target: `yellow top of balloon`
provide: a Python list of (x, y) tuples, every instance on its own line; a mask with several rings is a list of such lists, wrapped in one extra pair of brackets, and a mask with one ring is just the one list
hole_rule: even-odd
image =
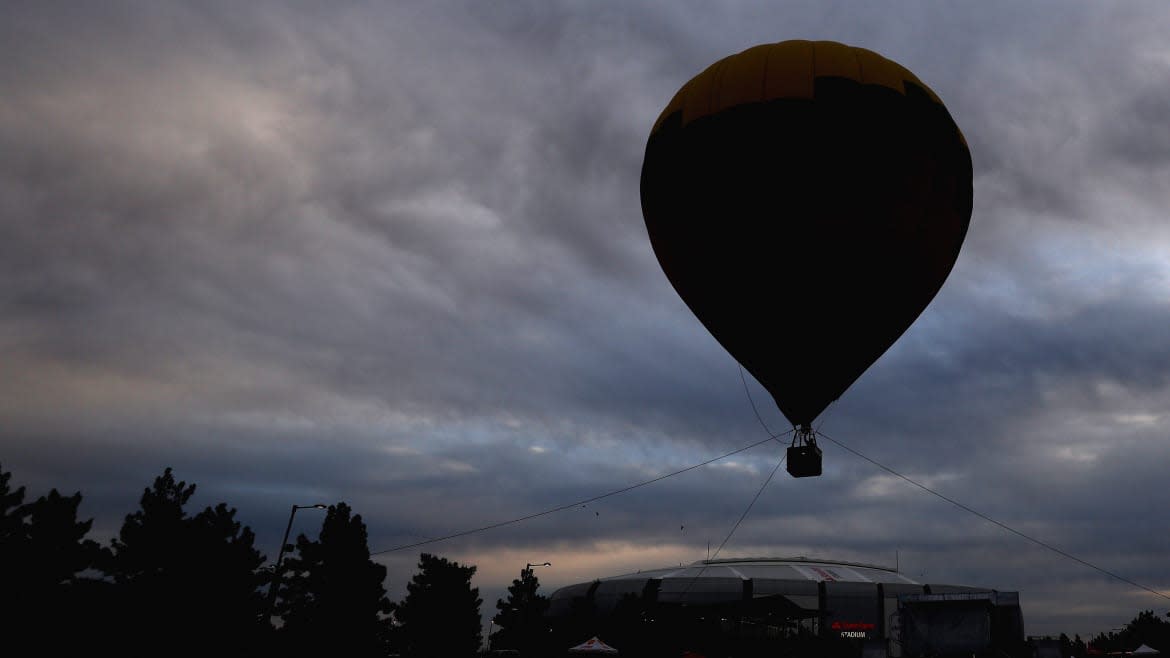
[(937, 95), (908, 69), (872, 51), (831, 41), (790, 40), (771, 44), (759, 45), (719, 60), (687, 82), (673, 97), (655, 123), (652, 134), (657, 131), (665, 118), (682, 110), (682, 124), (743, 104), (769, 101), (782, 98), (814, 99), (814, 80), (823, 77), (843, 78), (866, 84), (883, 86), (905, 95), (907, 82), (920, 87), (937, 103), (943, 104)]

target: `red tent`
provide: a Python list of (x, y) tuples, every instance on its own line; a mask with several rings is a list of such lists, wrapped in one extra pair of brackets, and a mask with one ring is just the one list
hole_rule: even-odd
[(570, 648), (568, 651), (575, 654), (609, 655), (615, 655), (619, 653), (617, 649), (606, 644), (595, 636), (580, 644)]

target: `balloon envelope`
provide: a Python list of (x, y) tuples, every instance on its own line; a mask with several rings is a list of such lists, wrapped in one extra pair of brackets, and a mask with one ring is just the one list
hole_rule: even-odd
[(653, 249), (669, 281), (706, 328), (772, 395), (782, 413), (795, 425), (807, 426), (897, 340), (935, 296), (954, 265), (967, 230), (972, 207), (972, 168), (968, 145), (940, 99), (907, 69), (873, 52), (833, 42), (789, 41), (755, 47), (718, 61), (684, 85), (661, 113), (649, 136), (641, 176), (642, 209)]

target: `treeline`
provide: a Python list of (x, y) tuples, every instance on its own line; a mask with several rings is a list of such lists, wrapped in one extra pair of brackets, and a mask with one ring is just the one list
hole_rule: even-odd
[[(1158, 651), (1163, 655), (1170, 655), (1170, 622), (1157, 616), (1152, 610), (1146, 610), (1141, 612), (1123, 627), (1104, 633), (1100, 633), (1086, 644), (1081, 642), (1079, 636), (1067, 644), (1068, 649), (1063, 655), (1079, 658), (1096, 653), (1128, 652), (1138, 648), (1143, 644)], [(1062, 635), (1062, 651), (1068, 638)]]
[[(63, 495), (55, 489), (33, 500), (0, 467), (0, 655), (233, 656), (400, 656), (404, 658), (462, 658), (480, 654), (482, 635), (478, 589), (470, 586), (477, 568), (423, 553), (402, 602), (391, 602), (384, 587), (386, 568), (370, 559), (366, 526), (345, 502), (328, 507), (317, 540), (298, 535), (273, 586), (274, 569), (256, 547), (253, 530), (236, 520), (236, 509), (222, 502), (193, 513), (186, 508), (197, 487), (177, 480), (169, 467), (143, 491), (138, 508), (125, 517), (117, 536), (104, 545), (87, 537), (93, 521), (77, 519), (82, 494)], [(575, 609), (555, 628), (547, 617), (549, 600), (538, 593), (539, 583), (531, 568), (525, 568), (495, 607), (489, 648), (506, 649), (522, 658), (553, 655), (599, 631), (631, 654), (678, 655), (670, 641), (651, 646), (638, 601), (622, 601), (605, 624), (588, 609)], [(1077, 658), (1138, 648), (1142, 643), (1170, 655), (1170, 623), (1147, 609), (1122, 628), (1089, 639), (1060, 635), (1062, 656)], [(657, 638), (717, 637), (719, 633), (685, 625), (657, 634)]]
[(1085, 642), (1078, 634), (1071, 638), (1062, 632), (1058, 638), (1061, 658), (1083, 658), (1101, 655), (1125, 655), (1144, 645), (1157, 651), (1162, 655), (1170, 655), (1170, 622), (1159, 617), (1150, 609), (1141, 612), (1123, 627), (1100, 633)]
[(105, 546), (87, 537), (93, 521), (77, 519), (82, 494), (62, 495), (56, 489), (29, 501), (24, 487), (13, 487), (11, 473), (0, 471), (0, 655), (60, 655), (183, 656), (385, 656), (395, 654), (421, 658), (475, 656), (482, 640), (478, 591), (469, 584), (476, 569), (423, 553), (405, 600), (391, 603), (384, 587), (385, 567), (370, 560), (366, 526), (344, 501), (328, 508), (317, 540), (300, 535), (282, 564), (272, 599), (268, 596), (274, 573), (265, 555), (255, 547), (254, 531), (236, 520), (236, 510), (223, 503), (192, 513), (186, 507), (197, 486), (179, 481), (168, 467), (143, 493), (137, 509), (126, 516), (117, 536)]

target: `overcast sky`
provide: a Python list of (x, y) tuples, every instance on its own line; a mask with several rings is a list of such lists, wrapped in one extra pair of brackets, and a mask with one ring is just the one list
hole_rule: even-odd
[[(649, 127), (678, 87), (713, 61), (756, 44), (796, 38), (836, 40), (873, 50), (908, 67), (940, 95), (972, 146), (975, 206), (966, 243), (945, 286), (917, 323), (822, 416), (824, 434), (1018, 531), (1170, 596), (1170, 441), (1170, 4), (1075, 2), (468, 2), (363, 3), (3, 2), (0, 22), (0, 464), (33, 494), (81, 490), (94, 539), (109, 541), (146, 486), (167, 466), (198, 487), (194, 508), (227, 501), (273, 558), (292, 504), (347, 501), (364, 517), (374, 552), (532, 514), (681, 469), (767, 438), (788, 427), (768, 396), (707, 333), (670, 287), (650, 248), (639, 205), (639, 172)], [(1119, 626), (1147, 608), (1165, 614), (1170, 600), (1088, 568), (939, 499), (827, 441), (820, 479), (774, 478), (720, 556), (802, 555), (899, 565), (912, 579), (1020, 590), (1028, 633), (1094, 633)], [(486, 612), (527, 562), (553, 562), (539, 573), (545, 591), (601, 576), (701, 559), (722, 542), (784, 452), (773, 442), (655, 484), (533, 520), (422, 547), (380, 554), (392, 597), (400, 599), (422, 550), (475, 565)], [(320, 511), (298, 513), (295, 530), (316, 535)]]

